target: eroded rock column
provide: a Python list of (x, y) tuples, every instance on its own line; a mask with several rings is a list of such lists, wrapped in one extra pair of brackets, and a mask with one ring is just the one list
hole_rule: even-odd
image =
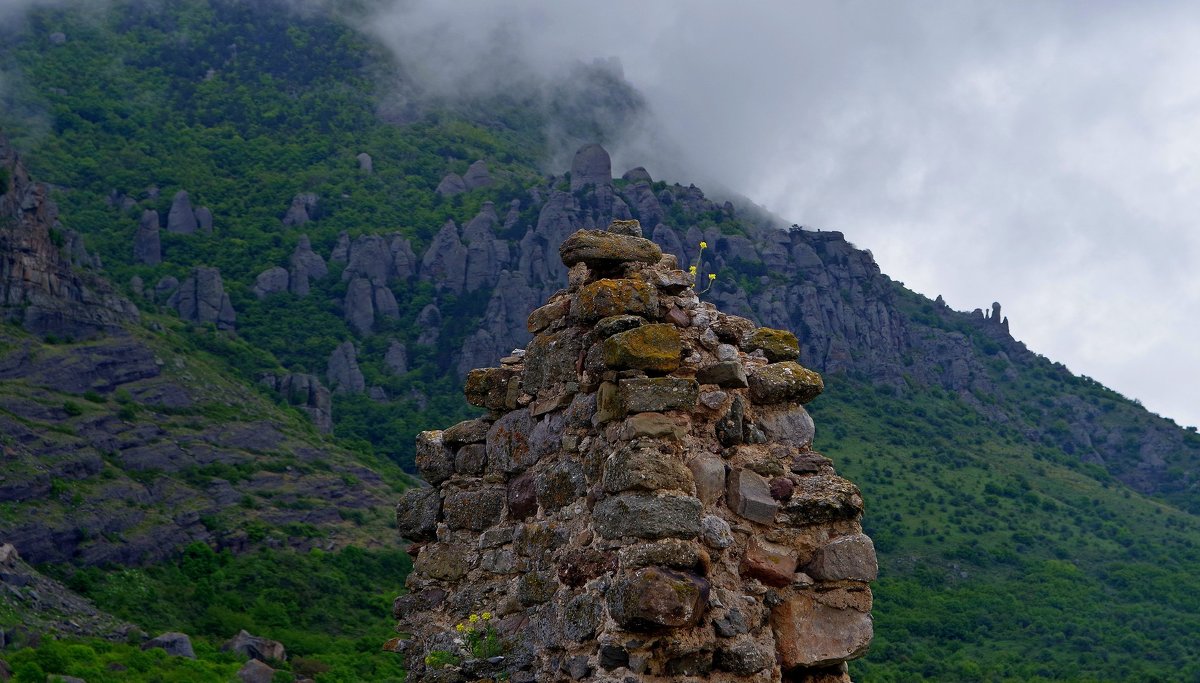
[[(636, 221), (618, 221), (606, 231), (580, 230), (560, 246), (571, 284), (529, 315), (530, 344), (493, 368), (471, 371), (464, 388), (469, 401), (488, 415), (418, 437), (417, 464), (430, 487), (407, 491), (397, 509), (398, 525), (416, 559), (406, 593), (394, 602), (401, 637), (389, 645), (407, 657), (411, 680), (462, 681), (508, 676), (510, 681), (846, 681), (845, 661), (865, 654), (872, 636), (870, 583), (877, 573), (874, 548), (859, 524), (864, 503), (856, 486), (836, 475), (831, 461), (812, 450), (814, 424), (803, 406), (823, 390), (822, 378), (799, 363), (799, 344), (790, 332), (756, 327), (750, 320), (723, 314), (697, 296), (690, 275), (642, 234)], [(502, 653), (490, 659), (473, 656), (455, 625), (486, 611), (502, 641)]]

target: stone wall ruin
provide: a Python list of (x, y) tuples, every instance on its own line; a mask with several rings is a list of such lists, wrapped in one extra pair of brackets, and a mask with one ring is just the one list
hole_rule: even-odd
[[(616, 221), (606, 230), (580, 230), (561, 244), (560, 255), (570, 271), (569, 284), (527, 319), (534, 340), (495, 367), (470, 372), (464, 389), (469, 402), (488, 411), (487, 416), (418, 436), (417, 465), (430, 486), (406, 491), (397, 509), (397, 522), (416, 560), (404, 594), (394, 601), (400, 636), (387, 646), (406, 656), (411, 681), (455, 681), (849, 681), (845, 661), (865, 654), (872, 636), (870, 583), (878, 573), (874, 548), (860, 526), (863, 502), (857, 486), (837, 476), (830, 460), (811, 449), (815, 426), (803, 406), (823, 391), (822, 377), (800, 365), (797, 337), (720, 312), (697, 296), (691, 275), (642, 234), (637, 221)], [(487, 611), (504, 648), (500, 657), (472, 657), (455, 626)]]

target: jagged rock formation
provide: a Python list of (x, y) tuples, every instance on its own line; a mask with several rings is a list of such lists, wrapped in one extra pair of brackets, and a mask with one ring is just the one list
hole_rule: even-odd
[(362, 393), (366, 390), (365, 380), (357, 361), (357, 353), (354, 343), (347, 340), (335, 348), (330, 357), (327, 369), (327, 377), (330, 386), (335, 393), (346, 393), (357, 394)]
[(141, 217), (134, 240), (134, 257), (137, 262), (148, 265), (157, 265), (162, 262), (162, 258), (159, 217), (158, 212), (151, 210), (145, 210)]
[(16, 649), (35, 642), (46, 636), (71, 637), (89, 636), (119, 641), (139, 633), (137, 628), (97, 609), (94, 604), (75, 593), (60, 583), (40, 573), (21, 559), (17, 549), (10, 543), (0, 543), (0, 613), (19, 615), (21, 625), (13, 627), (6, 623), (0, 626), (0, 649)]
[(438, 194), (448, 197), (467, 191), (467, 188), (463, 178), (457, 174), (450, 173), (442, 178), (435, 190)]
[(57, 206), (48, 199), (46, 187), (31, 180), (18, 154), (0, 134), (0, 318), (19, 322), (30, 332), (75, 338), (86, 338), (137, 320), (139, 316), (135, 305), (115, 293), (107, 282), (85, 271), (77, 271), (71, 265), (92, 265), (93, 261), (82, 248), (82, 242), (75, 239), (59, 223)]
[[(496, 368), (470, 371), (465, 389), (468, 401), (489, 411), (485, 417), (418, 436), (416, 465), (432, 487), (408, 491), (397, 507), (397, 524), (416, 558), (407, 593), (394, 602), (402, 638), (389, 646), (405, 654), (415, 680), (461, 681), (505, 675), (512, 681), (674, 681), (700, 677), (707, 681), (847, 681), (845, 661), (865, 653), (872, 636), (870, 583), (877, 573), (874, 548), (859, 524), (864, 503), (855, 485), (837, 476), (830, 460), (811, 450), (814, 424), (803, 406), (823, 391), (821, 376), (796, 362), (801, 350), (795, 335), (720, 312), (691, 289), (692, 278), (632, 223), (614, 222), (609, 231), (579, 231), (565, 240), (558, 252), (570, 272), (569, 284), (526, 318), (532, 341)], [(494, 628), (504, 644), (503, 656), (492, 661), (464, 646), (456, 625), (483, 611), (495, 618), (473, 628)], [(469, 658), (456, 670), (426, 666), (427, 657), (440, 652)]]
[(218, 329), (233, 330), (236, 322), (236, 313), (233, 308), (229, 295), (225, 292), (219, 269), (210, 267), (197, 267), (169, 298), (167, 304), (178, 312), (181, 319), (197, 323), (214, 323)]
[(262, 299), (272, 294), (287, 291), (289, 288), (289, 271), (279, 266), (275, 266), (264, 271), (257, 276), (252, 291), (258, 299)]
[(286, 227), (299, 226), (317, 218), (317, 210), (319, 199), (315, 193), (299, 193), (293, 197), (292, 201), (282, 220), (282, 224)]
[(600, 144), (588, 144), (578, 150), (573, 160), (571, 171), (571, 191), (576, 192), (588, 185), (602, 186), (612, 184), (611, 160), (607, 151)]
[(367, 152), (362, 152), (355, 156), (359, 166), (359, 170), (365, 174), (369, 174), (373, 173), (373, 158)]
[(321, 433), (331, 433), (333, 425), (331, 393), (315, 375), (299, 373), (289, 373), (282, 375), (266, 375), (261, 379), (262, 384), (282, 395), (288, 404), (298, 407), (308, 416)]
[(490, 175), (486, 162), (482, 160), (478, 160), (471, 164), (462, 177), (463, 183), (467, 191), (492, 185), (493, 181)]
[(174, 195), (167, 219), (167, 232), (181, 234), (192, 234), (196, 232), (198, 225), (193, 207), (187, 191), (181, 190)]
[(324, 259), (312, 250), (311, 243), (307, 235), (301, 235), (296, 248), (290, 257), (289, 284), (290, 291), (298, 296), (306, 296), (310, 289), (310, 281), (324, 278), (328, 273), (328, 269)]

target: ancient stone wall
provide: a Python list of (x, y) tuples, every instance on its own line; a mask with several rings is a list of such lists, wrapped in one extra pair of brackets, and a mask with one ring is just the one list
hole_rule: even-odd
[[(814, 424), (803, 406), (823, 390), (822, 378), (798, 363), (799, 345), (794, 335), (722, 313), (696, 295), (692, 276), (641, 234), (637, 221), (616, 221), (607, 231), (578, 231), (561, 245), (561, 258), (570, 271), (569, 285), (528, 316), (532, 341), (493, 368), (471, 371), (465, 389), (468, 401), (489, 411), (486, 416), (418, 437), (417, 464), (430, 487), (407, 491), (397, 509), (397, 523), (416, 560), (405, 594), (394, 602), (400, 637), (388, 645), (406, 656), (412, 681), (613, 681), (846, 681), (845, 661), (864, 654), (872, 637), (870, 581), (877, 575), (874, 547), (860, 526), (863, 503), (857, 487), (835, 474), (831, 461), (812, 450)], [(494, 648), (477, 644), (484, 635), (496, 635)]]

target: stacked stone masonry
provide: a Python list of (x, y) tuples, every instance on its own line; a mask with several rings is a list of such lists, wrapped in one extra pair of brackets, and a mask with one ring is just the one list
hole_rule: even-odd
[[(849, 681), (845, 661), (865, 654), (872, 637), (870, 583), (878, 573), (874, 547), (860, 526), (863, 503), (858, 487), (836, 475), (831, 461), (811, 449), (815, 425), (803, 406), (822, 391), (822, 377), (799, 364), (797, 337), (719, 312), (696, 294), (690, 274), (642, 234), (636, 221), (616, 221), (608, 230), (577, 231), (560, 246), (561, 259), (570, 269), (569, 285), (528, 316), (532, 341), (493, 368), (470, 371), (464, 389), (469, 402), (488, 411), (486, 416), (418, 436), (416, 463), (429, 486), (406, 491), (397, 509), (397, 523), (415, 558), (406, 593), (394, 601), (400, 636), (388, 645), (406, 657), (412, 681), (455, 681)], [(487, 611), (504, 647), (499, 657), (471, 659), (455, 626)]]

